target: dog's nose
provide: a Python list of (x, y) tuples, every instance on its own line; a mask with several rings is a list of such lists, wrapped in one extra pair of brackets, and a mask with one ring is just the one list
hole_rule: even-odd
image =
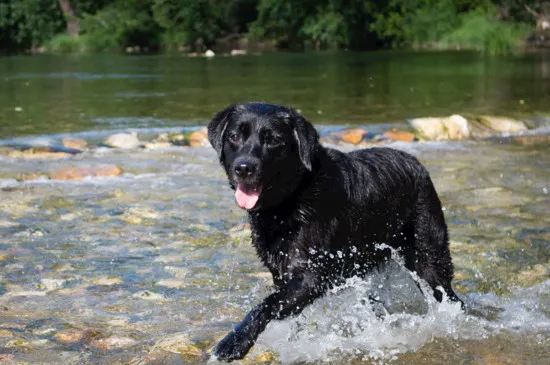
[(242, 178), (250, 176), (255, 173), (256, 169), (256, 168), (255, 164), (248, 162), (240, 162), (235, 165), (234, 169), (235, 173), (237, 176)]

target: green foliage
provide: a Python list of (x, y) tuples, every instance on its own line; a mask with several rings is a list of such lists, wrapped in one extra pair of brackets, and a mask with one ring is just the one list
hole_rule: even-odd
[(113, 3), (100, 10), (94, 14), (84, 14), (81, 22), (82, 30), (87, 36), (87, 45), (90, 50), (97, 51), (123, 49), (130, 46), (138, 46), (153, 49), (157, 48), (159, 41), (160, 27), (154, 20), (151, 11), (153, 0), (128, 0), (123, 2), (119, 1)]
[(175, 45), (183, 45), (190, 44), (195, 48), (202, 49), (204, 45), (211, 45), (220, 33), (220, 25), (221, 21), (219, 12), (219, 8), (214, 7), (209, 0), (154, 0), (152, 10), (154, 19), (165, 31), (166, 35), (164, 39), (168, 46)]
[(86, 51), (85, 42), (82, 37), (76, 39), (67, 34), (58, 34), (44, 44), (45, 49), (49, 52), (56, 53), (80, 53)]
[(56, 34), (63, 31), (65, 26), (65, 22), (57, 1), (47, 0), (28, 0), (12, 1), (0, 0), (0, 51), (5, 50), (26, 50), (40, 46), (44, 42), (52, 37)]
[(65, 0), (73, 10), (79, 23), (81, 36), (74, 40), (64, 37), (68, 25), (57, 0), (0, 0), (0, 51), (24, 51), (44, 45), (49, 50), (57, 52), (71, 52), (117, 50), (138, 46), (151, 50), (179, 48), (183, 45), (199, 52), (214, 46), (218, 40), (243, 37), (274, 41), (281, 47), (300, 49), (312, 45), (316, 48), (340, 48), (359, 49), (389, 47), (456, 47), (503, 52), (514, 49), (529, 27), (533, 32), (536, 18), (526, 8), (539, 10), (539, 0), (390, 0), (386, 1), (370, 0), (182, 0)]
[(479, 8), (463, 15), (459, 26), (443, 38), (443, 41), (452, 47), (457, 47), (484, 51), (493, 54), (509, 53), (517, 49), (521, 42), (528, 34), (529, 28), (526, 24), (518, 23), (506, 23), (495, 18), (496, 9), (490, 7), (487, 9)]

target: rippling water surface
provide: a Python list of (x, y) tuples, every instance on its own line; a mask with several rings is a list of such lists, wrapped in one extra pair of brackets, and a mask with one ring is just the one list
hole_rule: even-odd
[[(0, 155), (0, 363), (95, 364), (157, 364), (206, 363), (206, 351), (271, 290), (271, 279), (251, 248), (244, 214), (235, 204), (213, 150), (206, 147), (167, 147), (153, 150), (139, 149), (128, 151), (99, 148), (66, 159), (23, 159)], [(361, 364), (549, 364), (550, 360), (550, 168), (549, 143), (525, 145), (489, 140), (455, 142), (395, 143), (391, 146), (413, 153), (428, 167), (443, 203), (451, 237), (451, 249), (456, 269), (455, 287), (472, 309), (465, 314), (451, 304), (437, 304), (419, 293), (410, 275), (396, 262), (364, 280), (352, 280), (315, 303), (296, 318), (270, 324), (246, 362)], [(99, 142), (114, 130), (138, 129), (140, 138), (203, 124), (216, 109), (239, 97), (297, 104), (325, 133), (338, 124), (400, 124), (408, 117), (466, 111), (537, 117), (548, 115), (548, 58), (542, 54), (506, 59), (479, 59), (468, 54), (412, 55), (380, 54), (373, 60), (364, 55), (315, 57), (299, 55), (206, 60), (174, 57), (101, 57), (89, 59), (47, 57), (0, 59), (0, 127), (1, 145), (15, 142), (53, 143), (68, 135)], [(121, 176), (68, 181), (39, 180), (19, 181), (16, 177), (38, 171), (46, 173), (70, 166), (89, 166), (114, 163), (125, 170)], [(458, 85), (445, 83), (452, 70), (462, 79)], [(422, 96), (405, 97), (405, 90), (413, 85)], [(373, 305), (363, 299), (373, 291), (381, 300)], [(373, 77), (375, 93), (358, 81)], [(400, 79), (385, 84), (382, 70)], [(472, 90), (452, 97), (444, 90)], [(305, 69), (319, 70), (315, 79)], [(365, 78), (355, 75), (360, 64)]]

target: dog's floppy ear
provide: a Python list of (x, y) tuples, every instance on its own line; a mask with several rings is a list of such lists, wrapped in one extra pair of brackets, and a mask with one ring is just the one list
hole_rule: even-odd
[(319, 146), (319, 137), (318, 133), (311, 123), (307, 121), (304, 117), (296, 113), (292, 116), (294, 120), (293, 127), (294, 136), (298, 146), (299, 156), (305, 168), (309, 171), (311, 171), (314, 157), (316, 151)]
[(225, 131), (229, 122), (231, 116), (235, 110), (235, 105), (232, 105), (217, 113), (208, 124), (208, 139), (210, 143), (216, 151), (221, 162), (223, 158), (223, 140)]

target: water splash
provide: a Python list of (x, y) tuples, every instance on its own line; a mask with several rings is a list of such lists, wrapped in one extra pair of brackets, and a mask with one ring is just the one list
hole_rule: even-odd
[[(351, 278), (305, 309), (301, 315), (284, 321), (275, 321), (269, 324), (266, 330), (259, 338), (257, 346), (277, 353), (282, 364), (309, 361), (324, 362), (341, 361), (343, 356), (372, 361), (391, 361), (399, 354), (418, 350), (434, 338), (446, 338), (456, 340), (471, 340), (487, 338), (505, 331), (539, 333), (550, 333), (550, 313), (544, 311), (550, 303), (549, 294), (550, 280), (529, 289), (522, 289), (507, 298), (489, 294), (476, 294), (464, 298), (471, 310), (463, 312), (458, 303), (438, 302), (430, 295), (424, 296), (417, 286), (415, 277), (398, 263), (394, 262), (365, 279)], [(427, 288), (427, 283), (420, 283), (423, 288)]]

